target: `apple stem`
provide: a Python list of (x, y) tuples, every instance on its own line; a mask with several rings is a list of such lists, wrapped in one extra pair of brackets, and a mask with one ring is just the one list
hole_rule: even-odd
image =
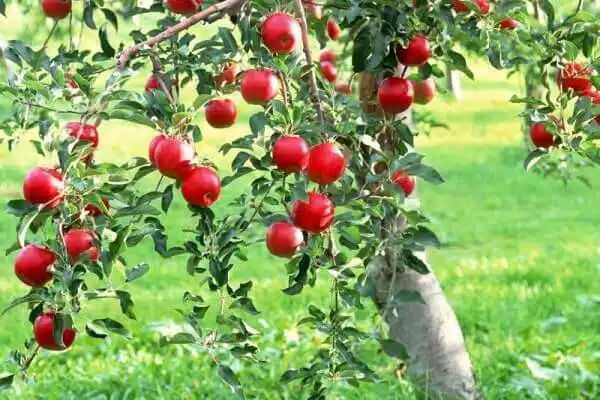
[(151, 48), (157, 44), (166, 40), (200, 22), (208, 19), (211, 15), (232, 9), (249, 0), (226, 0), (212, 5), (175, 24), (158, 34), (146, 40), (124, 50), (118, 55), (117, 62), (117, 69), (124, 69), (129, 59), (144, 49)]
[(162, 72), (162, 66), (159, 59), (155, 53), (150, 53), (150, 57), (153, 65), (153, 75), (157, 81), (158, 81), (162, 91), (164, 92), (170, 104), (174, 104), (174, 99), (170, 91), (162, 78), (161, 70)]
[(408, 66), (404, 65), (406, 66), (403, 66), (403, 69), (401, 74), (401, 78), (405, 78), (406, 74), (408, 70)]
[(300, 24), (302, 35), (303, 48), (307, 64), (310, 68), (309, 73), (309, 84), (316, 107), (319, 121), (323, 124), (325, 123), (324, 112), (320, 99), (318, 90), (317, 81), (312, 56), (310, 51), (310, 47), (306, 14), (301, 0), (295, 0), (298, 13), (300, 16)]

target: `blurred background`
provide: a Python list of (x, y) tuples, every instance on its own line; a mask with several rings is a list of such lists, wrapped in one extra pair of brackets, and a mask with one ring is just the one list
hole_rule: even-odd
[[(418, 185), (423, 210), (428, 214), (444, 245), (430, 253), (431, 263), (458, 314), (484, 396), (491, 399), (551, 398), (556, 399), (596, 399), (600, 392), (600, 229), (600, 179), (592, 168), (586, 175), (593, 187), (574, 181), (568, 184), (524, 171), (522, 164), (526, 151), (519, 116), (521, 105), (508, 102), (512, 94), (524, 94), (523, 78), (515, 74), (509, 78), (474, 55), (469, 61), (475, 75), (475, 82), (461, 76), (462, 98), (459, 102), (451, 93), (441, 94), (425, 109), (449, 127), (434, 129), (416, 139), (416, 147), (447, 181), (437, 188), (420, 181)], [(181, 306), (184, 291), (198, 292), (200, 279), (186, 274), (185, 258), (159, 259), (149, 242), (132, 250), (129, 262), (148, 261), (152, 272), (130, 286), (138, 321), (125, 321), (135, 336), (130, 340), (114, 336), (102, 341), (81, 334), (70, 351), (56, 354), (42, 353), (31, 369), (31, 380), (8, 392), (0, 392), (0, 398), (91, 399), (229, 399), (232, 395), (216, 375), (201, 348), (186, 346), (159, 347), (157, 331), (171, 329), (183, 320), (175, 310)], [(326, 280), (294, 297), (283, 296), (280, 290), (288, 285), (284, 262), (267, 254), (262, 243), (249, 250), (250, 261), (242, 264), (232, 278), (238, 283), (253, 276), (255, 304), (262, 314), (250, 319), (261, 332), (261, 354), (267, 363), (238, 373), (249, 397), (299, 398), (299, 393), (277, 383), (285, 369), (303, 366), (311, 348), (321, 346), (321, 338), (294, 323), (304, 315), (307, 304), (327, 304), (329, 292)], [(412, 399), (411, 386), (396, 377), (397, 364), (372, 346), (362, 354), (382, 377), (382, 382), (357, 388), (335, 385), (336, 399)], [(97, 158), (102, 161), (124, 161), (133, 156), (146, 156), (148, 144), (155, 132), (140, 126), (117, 121), (102, 123)], [(12, 152), (0, 148), (0, 202), (21, 197), (21, 183), (28, 170), (37, 165), (52, 165), (54, 160), (39, 158), (25, 137)], [(0, 17), (0, 37), (5, 41), (18, 38), (39, 47), (52, 26), (34, 9), (25, 10), (9, 4), (6, 18)], [(202, 123), (204, 139), (197, 147), (200, 153), (220, 165), (225, 176), (232, 157), (218, 154), (219, 145), (249, 131), (248, 118), (255, 110), (233, 93), (239, 112), (238, 124), (226, 130), (215, 130)], [(0, 306), (5, 307), (13, 297), (24, 295), (28, 289), (13, 276), (13, 254), (5, 258), (3, 250), (14, 242), (17, 218), (3, 214), (0, 218)], [(0, 357), (5, 357), (32, 334), (25, 310), (19, 307), (0, 318)], [(166, 220), (172, 244), (184, 242), (186, 235), (183, 230), (194, 226), (179, 192)], [(82, 318), (108, 313), (122, 321), (118, 304), (108, 301), (86, 305)], [(222, 212), (245, 185), (230, 185), (214, 209)], [(85, 30), (79, 47), (97, 47), (95, 33)], [(118, 33), (109, 27), (113, 42), (131, 43), (123, 26)], [(142, 89), (151, 68), (134, 78), (129, 87)], [(375, 311), (370, 304), (360, 317), (367, 328)], [(66, 40), (64, 26), (60, 27), (50, 48)], [(11, 113), (11, 105), (0, 96), (0, 116)], [(216, 27), (194, 27), (194, 33), (210, 36)], [(193, 84), (183, 94), (182, 101), (194, 101)], [(153, 18), (150, 14), (137, 24), (152, 26)], [(148, 186), (156, 184), (158, 173), (146, 178)], [(347, 66), (340, 76), (347, 80), (350, 74)], [(237, 372), (244, 367), (235, 364), (231, 367)]]

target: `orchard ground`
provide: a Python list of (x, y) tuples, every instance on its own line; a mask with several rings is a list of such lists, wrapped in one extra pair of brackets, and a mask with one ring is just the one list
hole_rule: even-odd
[[(419, 181), (418, 188), (423, 207), (443, 242), (443, 248), (430, 252), (430, 259), (460, 319), (483, 393), (487, 399), (522, 399), (525, 391), (535, 398), (597, 398), (600, 394), (600, 279), (600, 234), (597, 227), (600, 220), (600, 180), (593, 170), (588, 173), (593, 189), (575, 181), (569, 186), (525, 172), (521, 166), (524, 155), (518, 105), (510, 104), (507, 99), (523, 90), (516, 79), (507, 80), (503, 74), (476, 66), (476, 82), (465, 81), (465, 100), (459, 104), (441, 95), (427, 109), (450, 126), (450, 130), (436, 129), (430, 136), (417, 138), (419, 151), (441, 172), (447, 182), (438, 188)], [(176, 346), (160, 348), (156, 328), (170, 329), (182, 319), (175, 309), (185, 307), (182, 301), (184, 291), (199, 292), (200, 278), (187, 275), (184, 258), (161, 259), (152, 252), (150, 243), (130, 250), (129, 263), (148, 261), (152, 272), (129, 286), (136, 303), (137, 322), (124, 319), (115, 301), (105, 300), (86, 304), (79, 328), (88, 317), (108, 314), (127, 324), (134, 334), (130, 340), (115, 336), (103, 341), (80, 335), (70, 352), (54, 354), (44, 352), (31, 369), (31, 383), (18, 385), (10, 392), (0, 393), (0, 397), (27, 399), (115, 398), (122, 399), (229, 399), (232, 395), (210, 367), (210, 360), (199, 348)], [(284, 261), (268, 255), (262, 243), (248, 249), (249, 261), (240, 265), (232, 277), (236, 285), (252, 277), (256, 284), (252, 294), (261, 315), (250, 319), (261, 334), (261, 356), (267, 361), (260, 367), (250, 367), (239, 374), (249, 398), (301, 398), (296, 382), (289, 388), (277, 382), (285, 370), (304, 366), (307, 347), (320, 345), (322, 339), (293, 324), (304, 315), (308, 304), (323, 305), (329, 301), (328, 278), (323, 270), (317, 286), (291, 298), (280, 293), (287, 285)], [(348, 399), (413, 399), (411, 386), (395, 379), (395, 361), (379, 353), (376, 345), (368, 345), (362, 355), (375, 366), (383, 381), (357, 389), (337, 383), (334, 397)], [(116, 120), (102, 124), (98, 160), (123, 162), (132, 156), (144, 156), (154, 132)], [(29, 169), (43, 161), (25, 141), (14, 151), (0, 150), (0, 194), (2, 202), (21, 197), (21, 181)], [(223, 157), (216, 151), (221, 143), (248, 131), (247, 118), (255, 111), (234, 96), (240, 112), (238, 122), (232, 129), (213, 130), (204, 125), (204, 141), (196, 146), (200, 154), (218, 162), (225, 176), (231, 157)], [(24, 308), (19, 308), (0, 318), (0, 355), (6, 355), (32, 334)], [(23, 295), (27, 289), (13, 276), (13, 255), (6, 257), (0, 254), (0, 304), (6, 305), (13, 297)], [(187, 234), (182, 231), (196, 222), (188, 218), (179, 193), (166, 219), (172, 245), (183, 243)], [(3, 213), (0, 217), (0, 241), (6, 248), (14, 242), (16, 219)], [(214, 209), (218, 214), (245, 186), (237, 183), (226, 188)], [(373, 307), (366, 300), (362, 327), (372, 326)], [(147, 178), (148, 188), (158, 182), (158, 173)], [(9, 106), (0, 99), (0, 112), (7, 112)], [(142, 88), (145, 76), (132, 82)], [(234, 371), (244, 366), (233, 362)]]

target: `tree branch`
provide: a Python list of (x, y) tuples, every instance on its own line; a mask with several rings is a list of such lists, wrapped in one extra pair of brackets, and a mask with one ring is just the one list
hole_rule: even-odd
[(170, 38), (180, 32), (187, 29), (196, 24), (204, 20), (207, 20), (211, 15), (232, 9), (246, 2), (248, 0), (224, 0), (196, 13), (190, 17), (185, 19), (143, 42), (137, 44), (126, 49), (120, 53), (117, 59), (117, 68), (122, 69), (125, 67), (130, 58), (146, 47), (152, 47), (161, 42)]
[(302, 36), (303, 48), (307, 64), (310, 68), (309, 73), (309, 84), (317, 110), (318, 118), (321, 123), (325, 123), (323, 108), (320, 99), (317, 84), (316, 74), (315, 74), (312, 56), (310, 50), (308, 31), (307, 20), (302, 0), (296, 0), (296, 7), (300, 17), (300, 24), (302, 32)]

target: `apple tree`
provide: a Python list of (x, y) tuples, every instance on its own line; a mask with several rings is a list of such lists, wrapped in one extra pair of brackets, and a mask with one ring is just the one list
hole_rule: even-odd
[[(262, 356), (255, 340), (260, 333), (245, 317), (257, 314), (252, 281), (240, 282), (235, 273), (247, 259), (246, 248), (259, 241), (284, 264), (290, 281), (281, 296), (309, 296), (317, 280), (331, 281), (331, 302), (326, 310), (311, 304), (299, 324), (325, 335), (324, 346), (316, 350), (310, 363), (286, 371), (280, 381), (301, 387), (311, 399), (325, 398), (330, 389), (341, 382), (352, 385), (378, 380), (375, 371), (358, 356), (362, 344), (376, 340), (385, 354), (406, 364), (409, 374), (427, 395), (468, 399), (480, 397), (458, 321), (426, 259), (425, 248), (440, 245), (426, 218), (411, 200), (417, 185), (442, 184), (442, 177), (415, 148), (414, 136), (432, 122), (421, 112), (436, 94), (436, 79), (444, 78), (444, 64), (474, 79), (459, 43), (469, 37), (487, 51), (492, 66), (509, 70), (525, 63), (516, 46), (534, 54), (547, 87), (558, 94), (541, 99), (513, 98), (532, 105), (522, 116), (532, 123), (531, 138), (536, 147), (526, 163), (543, 158), (578, 157), (598, 163), (597, 76), (598, 20), (581, 9), (558, 25), (551, 0), (538, 2), (547, 19), (546, 28), (531, 33), (531, 2), (522, 0), (279, 1), (251, 0), (82, 1), (46, 0), (20, 2), (21, 6), (55, 21), (39, 49), (21, 40), (10, 40), (2, 53), (11, 68), (0, 92), (12, 102), (10, 117), (0, 122), (8, 147), (22, 146), (27, 132), (37, 132), (31, 147), (49, 162), (32, 168), (23, 179), (23, 198), (9, 201), (6, 209), (18, 219), (16, 239), (7, 251), (14, 254), (15, 276), (31, 289), (8, 304), (4, 312), (28, 311), (33, 333), (25, 348), (13, 351), (14, 373), (1, 378), (4, 387), (29, 369), (39, 351), (76, 350), (78, 335), (101, 339), (111, 335), (130, 335), (126, 320), (135, 318), (135, 283), (151, 269), (147, 263), (128, 264), (128, 250), (149, 240), (160, 257), (177, 259), (187, 271), (190, 288), (200, 281), (212, 296), (192, 290), (183, 291), (182, 315), (190, 330), (161, 338), (161, 344), (197, 344), (206, 353), (220, 378), (240, 397), (244, 397), (243, 378), (232, 371), (231, 360), (255, 364)], [(110, 163), (94, 157), (107, 119), (154, 128), (156, 135), (148, 144), (148, 157)], [(237, 123), (237, 106), (229, 95), (238, 90), (245, 102), (263, 107), (250, 117), (247, 134), (222, 144), (220, 153), (234, 157), (231, 166), (201, 157), (201, 118), (214, 128), (227, 129)], [(183, 244), (168, 238), (169, 210), (175, 195), (187, 201), (191, 227)], [(79, 313), (91, 301), (116, 301), (124, 314), (86, 320)], [(370, 299), (384, 322), (368, 332), (359, 329), (354, 318)], [(130, 79), (151, 70), (143, 92), (130, 88)], [(226, 191), (237, 195), (221, 213), (211, 208)], [(196, 24), (218, 24), (212, 38), (194, 34)], [(93, 49), (80, 46), (80, 31), (98, 38)], [(133, 24), (149, 14), (159, 17), (155, 26)], [(196, 99), (188, 102), (181, 91), (193, 87)], [(329, 41), (340, 41), (341, 53), (327, 48)], [(207, 310), (217, 309), (215, 321), (207, 321)], [(344, 69), (353, 73), (348, 81), (337, 76)], [(128, 38), (120, 43), (117, 33), (126, 29)], [(559, 87), (552, 85), (558, 68)], [(141, 182), (154, 181), (152, 191)], [(0, 0), (0, 13), (8, 2)]]

